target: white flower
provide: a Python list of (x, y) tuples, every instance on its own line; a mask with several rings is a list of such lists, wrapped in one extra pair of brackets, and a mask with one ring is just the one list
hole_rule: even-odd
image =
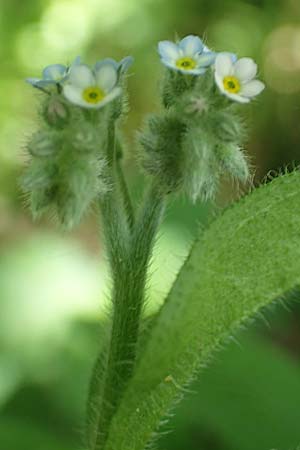
[(228, 53), (221, 53), (217, 55), (215, 63), (215, 81), (221, 92), (232, 100), (242, 103), (248, 103), (254, 97), (260, 94), (265, 89), (265, 83), (255, 79), (257, 72), (257, 64), (250, 58), (242, 58), (236, 61), (233, 60)]
[(26, 81), (36, 88), (42, 88), (47, 87), (53, 85), (57, 85), (65, 80), (67, 75), (68, 69), (66, 66), (59, 64), (53, 64), (55, 65), (50, 65), (45, 68), (42, 72), (42, 78), (27, 78)]
[(158, 50), (162, 63), (169, 68), (178, 71), (182, 73), (196, 75), (203, 74), (209, 66), (211, 66), (214, 62), (216, 57), (215, 53), (210, 51), (203, 43), (201, 39), (198, 36), (190, 35), (184, 38), (177, 44), (170, 41), (161, 41), (158, 45)]
[(70, 69), (75, 65), (79, 65), (82, 59), (78, 56), (72, 63), (70, 67), (64, 66), (66, 65), (56, 64), (50, 65), (44, 68), (42, 72), (42, 78), (27, 78), (26, 81), (34, 87), (44, 90), (49, 87), (59, 85), (63, 83), (67, 80)]
[(118, 82), (118, 72), (116, 66), (111, 60), (108, 59), (101, 62), (98, 62), (95, 68), (93, 69), (86, 65), (82, 64), (72, 66), (68, 75), (68, 81), (63, 87), (63, 94), (70, 102), (83, 107), (98, 109), (104, 106), (121, 94), (121, 88), (117, 86)]

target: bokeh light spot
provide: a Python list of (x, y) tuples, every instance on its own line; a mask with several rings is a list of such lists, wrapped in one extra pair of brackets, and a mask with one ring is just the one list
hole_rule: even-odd
[(300, 27), (293, 25), (284, 25), (274, 30), (267, 38), (265, 42), (265, 55), (264, 66), (265, 78), (268, 85), (277, 92), (289, 94), (290, 93), (300, 92)]

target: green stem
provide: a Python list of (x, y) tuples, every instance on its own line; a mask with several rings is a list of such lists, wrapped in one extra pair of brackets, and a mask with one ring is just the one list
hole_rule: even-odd
[[(98, 418), (95, 440), (95, 444), (91, 449), (96, 450), (103, 450), (107, 438), (111, 419), (116, 411), (127, 384), (132, 375), (135, 362), (141, 315), (145, 297), (145, 289), (148, 265), (151, 256), (157, 230), (164, 208), (164, 196), (157, 187), (153, 186), (149, 191), (141, 214), (134, 228), (131, 239), (131, 249), (123, 255), (122, 262), (117, 263), (117, 269), (113, 268), (113, 278), (114, 284), (112, 297), (113, 305), (113, 319), (109, 349), (102, 396)], [(115, 240), (115, 232), (109, 242)]]
[[(111, 371), (111, 366), (112, 352), (115, 353), (114, 337), (116, 326), (116, 322), (120, 313), (119, 310), (124, 304), (124, 298), (122, 298), (122, 287), (126, 282), (126, 273), (128, 269), (130, 236), (128, 227), (127, 220), (122, 213), (123, 209), (116, 194), (115, 186), (100, 203), (100, 207), (102, 214), (102, 228), (104, 233), (109, 263), (111, 270), (111, 275), (113, 283), (112, 298), (112, 322), (111, 335), (104, 336), (104, 345), (103, 342), (95, 364), (89, 388), (87, 411), (87, 440), (88, 448), (92, 450), (96, 449), (96, 442), (99, 429), (105, 429), (107, 419), (110, 409), (110, 405), (106, 404), (106, 398), (112, 397), (112, 393), (107, 391), (109, 390), (108, 382)], [(119, 370), (115, 367), (115, 371)]]
[(112, 324), (110, 338), (106, 350), (102, 351), (97, 361), (91, 383), (88, 410), (88, 420), (87, 435), (89, 450), (103, 450), (108, 434), (111, 420), (116, 411), (129, 379), (131, 378), (135, 362), (141, 315), (145, 297), (145, 289), (148, 265), (151, 256), (157, 230), (164, 208), (164, 194), (156, 184), (151, 187), (146, 197), (145, 203), (137, 220), (130, 231), (128, 217), (124, 216), (124, 209), (119, 197), (114, 175), (117, 166), (114, 130), (109, 130), (108, 174), (111, 178), (111, 189), (100, 203), (102, 215), (103, 227), (113, 283), (112, 296)]
[(119, 158), (116, 162), (116, 168), (119, 181), (119, 185), (121, 193), (123, 197), (123, 201), (125, 210), (127, 217), (129, 226), (132, 231), (135, 221), (134, 209), (132, 203), (131, 198), (124, 174), (123, 172), (121, 160)]
[(128, 221), (129, 226), (131, 230), (133, 229), (135, 218), (134, 210), (130, 194), (126, 180), (124, 176), (122, 165), (123, 152), (122, 145), (119, 138), (116, 136), (116, 146), (115, 150), (116, 160), (116, 169), (119, 182), (119, 187), (123, 198), (123, 202)]
[[(104, 197), (100, 199), (99, 203), (102, 219), (102, 226), (113, 283), (113, 298), (119, 282), (121, 281), (119, 275), (124, 273), (129, 254), (130, 236), (127, 219), (124, 215), (124, 208), (121, 202), (118, 193), (118, 188), (115, 177), (115, 168), (118, 156), (116, 150), (115, 125), (112, 121), (108, 127), (107, 136), (107, 168), (106, 175), (111, 187)], [(86, 433), (87, 445), (89, 449), (94, 449), (97, 435), (99, 417), (101, 412), (104, 384), (107, 368), (107, 364), (111, 337), (107, 334), (104, 339), (94, 367), (89, 387), (87, 403), (87, 410)]]

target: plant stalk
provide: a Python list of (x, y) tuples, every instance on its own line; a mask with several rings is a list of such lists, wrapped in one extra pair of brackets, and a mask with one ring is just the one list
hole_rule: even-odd
[[(91, 384), (91, 396), (89, 400), (90, 416), (93, 417), (91, 424), (88, 428), (88, 443), (90, 450), (103, 450), (109, 431), (110, 423), (117, 409), (128, 382), (132, 375), (135, 363), (141, 316), (145, 298), (145, 287), (147, 279), (147, 271), (153, 248), (158, 227), (164, 210), (165, 196), (156, 183), (151, 186), (146, 196), (144, 204), (135, 223), (129, 222), (127, 214), (128, 206), (124, 205), (124, 195), (120, 198), (115, 179), (116, 171), (120, 177), (115, 156), (115, 144), (114, 133), (110, 133), (110, 154), (109, 168), (112, 179), (112, 188), (100, 203), (105, 237), (113, 284), (112, 293), (112, 327), (107, 352), (101, 352), (100, 358), (104, 357), (106, 362), (98, 361), (95, 367), (95, 372)], [(99, 381), (94, 384), (98, 377)]]

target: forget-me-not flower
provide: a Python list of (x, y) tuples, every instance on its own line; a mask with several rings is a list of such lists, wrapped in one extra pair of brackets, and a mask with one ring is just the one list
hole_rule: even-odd
[(47, 87), (56, 85), (61, 83), (65, 81), (67, 77), (68, 71), (68, 67), (60, 64), (53, 64), (55, 65), (50, 65), (45, 68), (42, 73), (42, 78), (27, 78), (26, 81), (36, 88), (43, 89)]
[(84, 64), (75, 65), (70, 68), (67, 83), (64, 84), (63, 89), (63, 93), (67, 100), (81, 107), (99, 109), (120, 95), (122, 90), (118, 85), (119, 76), (117, 64), (114, 60), (106, 59), (105, 60), (97, 62), (93, 69)]
[(44, 68), (42, 72), (42, 78), (27, 78), (26, 81), (36, 88), (43, 89), (48, 87), (60, 85), (67, 80), (69, 71), (71, 66), (80, 64), (81, 58), (78, 56), (73, 62), (70, 67), (60, 64), (56, 64), (50, 65)]
[(162, 63), (169, 68), (186, 74), (199, 75), (204, 73), (207, 69), (210, 66), (215, 62), (216, 54), (208, 49), (203, 43), (201, 39), (198, 36), (190, 35), (187, 36), (177, 43), (169, 41), (161, 41), (158, 45), (158, 50)]
[(255, 78), (257, 73), (257, 64), (250, 58), (242, 58), (236, 61), (234, 61), (229, 53), (219, 53), (215, 62), (215, 80), (217, 85), (222, 93), (232, 100), (242, 103), (248, 103), (254, 97), (260, 94), (265, 89), (265, 84)]

